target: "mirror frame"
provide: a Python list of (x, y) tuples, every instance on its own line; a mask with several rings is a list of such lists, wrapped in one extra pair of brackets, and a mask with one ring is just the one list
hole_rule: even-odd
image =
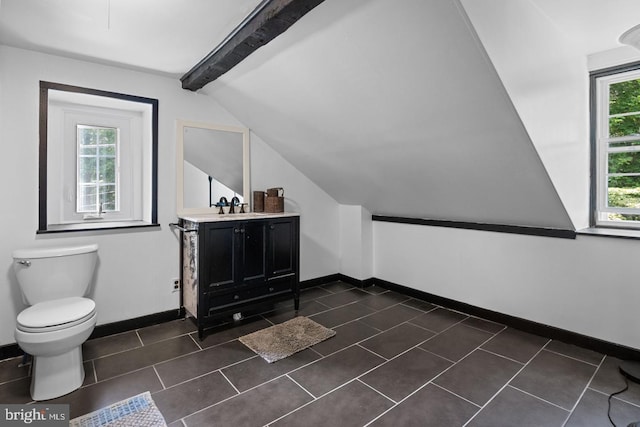
[(217, 214), (216, 208), (212, 207), (184, 208), (184, 128), (187, 127), (220, 131), (233, 132), (241, 134), (243, 143), (243, 196), (244, 202), (248, 204), (250, 213), (252, 207), (250, 199), (250, 132), (248, 128), (213, 124), (179, 119), (176, 123), (176, 195), (177, 217), (193, 214)]

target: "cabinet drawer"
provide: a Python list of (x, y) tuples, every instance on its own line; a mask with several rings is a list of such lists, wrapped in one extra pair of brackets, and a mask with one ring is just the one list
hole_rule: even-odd
[(274, 280), (270, 281), (265, 285), (255, 289), (260, 296), (280, 293), (288, 291), (292, 291), (293, 284), (291, 280), (287, 278), (283, 280)]
[(236, 290), (235, 292), (231, 292), (222, 294), (216, 293), (209, 293), (207, 297), (208, 303), (209, 311), (214, 310), (218, 308), (226, 306), (240, 303), (249, 299), (255, 296), (255, 292), (250, 289), (245, 289), (241, 290)]

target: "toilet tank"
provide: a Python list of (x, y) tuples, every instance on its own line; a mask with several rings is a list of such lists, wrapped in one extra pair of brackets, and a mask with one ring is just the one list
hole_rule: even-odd
[(20, 287), (26, 302), (31, 305), (44, 301), (75, 296), (84, 296), (87, 292), (92, 279), (97, 259), (98, 244), (80, 246), (14, 250), (13, 255), (13, 267)]

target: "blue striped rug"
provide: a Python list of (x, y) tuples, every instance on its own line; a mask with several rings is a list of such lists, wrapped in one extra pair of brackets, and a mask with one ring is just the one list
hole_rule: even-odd
[(153, 401), (148, 391), (138, 395), (116, 403), (91, 413), (80, 416), (70, 421), (70, 427), (166, 427), (166, 423), (162, 415)]

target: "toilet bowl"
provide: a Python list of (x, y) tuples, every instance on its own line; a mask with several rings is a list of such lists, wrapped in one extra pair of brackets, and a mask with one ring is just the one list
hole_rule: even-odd
[(82, 357), (82, 345), (91, 334), (96, 324), (97, 317), (95, 301), (84, 297), (90, 283), (97, 257), (97, 244), (80, 247), (14, 251), (14, 269), (25, 300), (30, 306), (17, 315), (14, 337), (19, 346), (28, 354), (33, 356), (31, 395), (34, 400), (47, 400), (70, 393), (81, 386), (85, 376)]

